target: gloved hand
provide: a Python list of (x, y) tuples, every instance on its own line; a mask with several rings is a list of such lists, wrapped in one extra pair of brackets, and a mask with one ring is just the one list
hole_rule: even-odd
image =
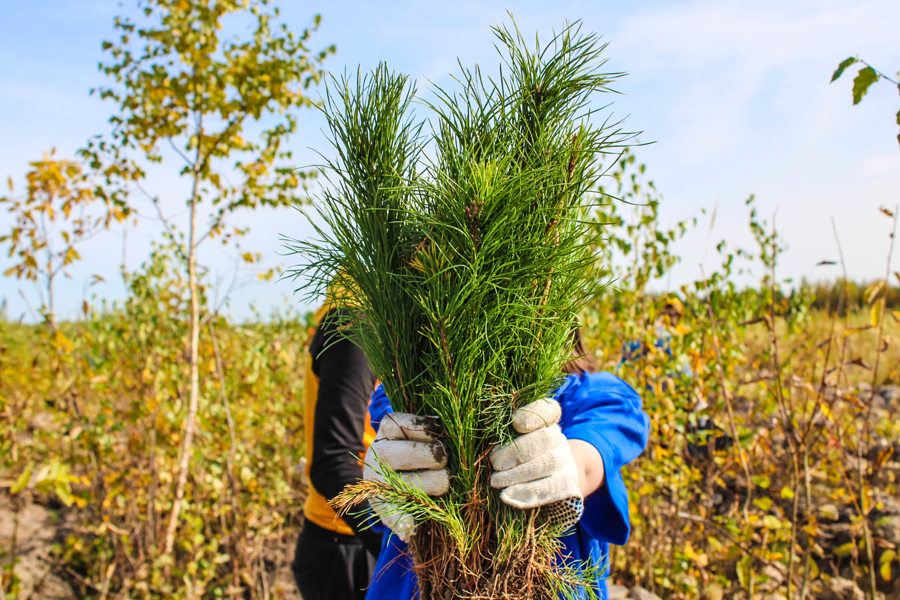
[[(395, 413), (384, 415), (375, 439), (366, 453), (362, 478), (372, 481), (385, 482), (381, 465), (389, 466), (411, 485), (421, 489), (430, 496), (441, 496), (449, 490), (449, 471), (445, 468), (447, 461), (447, 450), (443, 443), (438, 442), (433, 432), (435, 427), (434, 419), (406, 413)], [(372, 508), (385, 524), (404, 541), (408, 542), (415, 532), (416, 525), (412, 515), (399, 511), (388, 502), (377, 498), (370, 501)]]
[(583, 500), (579, 484), (578, 468), (567, 441), (558, 424), (561, 416), (561, 407), (553, 398), (546, 398), (531, 403), (517, 410), (513, 416), (513, 427), (520, 434), (509, 444), (494, 448), (489, 455), (494, 471), (489, 481), (492, 487), (501, 489), (500, 495), (502, 502), (517, 508), (524, 509), (547, 506), (550, 512), (550, 519), (564, 529), (576, 523), (583, 513)]

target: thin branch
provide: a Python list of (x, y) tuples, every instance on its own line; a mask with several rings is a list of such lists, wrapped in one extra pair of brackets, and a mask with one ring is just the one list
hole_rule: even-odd
[(176, 146), (172, 137), (168, 137), (166, 138), (171, 147), (176, 153), (185, 163), (189, 167), (194, 171), (195, 165), (177, 146)]
[(876, 68), (866, 61), (861, 59), (857, 59), (863, 64), (875, 72), (877, 76), (886, 80), (890, 82), (896, 86), (900, 87), (900, 83), (882, 72)]
[(23, 291), (20, 288), (18, 291), (23, 300), (25, 304), (26, 308), (31, 315), (33, 319), (37, 322), (39, 321), (38, 317)]
[[(220, 285), (222, 280), (221, 273), (217, 280), (215, 287), (217, 296), (215, 305), (211, 314), (217, 314), (221, 312), (230, 296), (238, 287), (238, 278), (240, 271), (241, 257), (236, 255), (233, 268), (231, 270), (232, 275), (231, 280), (221, 297), (219, 297), (219, 290), (224, 286)], [(240, 286), (246, 285), (246, 279)], [(238, 251), (241, 249), (238, 246)]]
[(104, 574), (104, 578), (102, 583), (99, 600), (106, 600), (109, 592), (109, 587), (111, 579), (115, 572), (118, 564), (114, 561), (109, 565)]
[(211, 223), (205, 232), (199, 236), (196, 243), (198, 245), (204, 242), (208, 238), (209, 238), (216, 229), (224, 224), (224, 211), (220, 210), (218, 214), (214, 217)]
[(152, 195), (144, 189), (139, 182), (135, 182), (135, 185), (139, 191), (141, 191), (154, 207), (157, 213), (159, 220), (163, 227), (165, 236), (173, 246), (176, 252), (183, 261), (187, 262), (188, 258), (177, 238), (168, 218), (163, 213), (158, 197)]

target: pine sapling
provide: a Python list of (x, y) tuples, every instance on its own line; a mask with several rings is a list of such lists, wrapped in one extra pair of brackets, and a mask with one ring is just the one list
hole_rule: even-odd
[(324, 107), (337, 157), (326, 165), (329, 179), (318, 204), (323, 222), (318, 241), (293, 241), (289, 245), (303, 261), (293, 273), (309, 278), (308, 294), (329, 293), (352, 314), (345, 330), (365, 351), (395, 410), (435, 417), (449, 452), (450, 492), (436, 499), (425, 495), (385, 468), (383, 483), (365, 481), (346, 490), (340, 499), (344, 507), (374, 496), (415, 517), (419, 528), (410, 545), (423, 598), (553, 598), (591, 592), (597, 566), (556, 567), (560, 532), (543, 509), (520, 510), (504, 504), (488, 483), (490, 449), (512, 439), (511, 418), (517, 408), (548, 395), (561, 383), (563, 365), (570, 360), (578, 314), (596, 286), (595, 229), (587, 220), (593, 191), (597, 189), (602, 154), (619, 154), (629, 137), (616, 123), (596, 122), (595, 100), (619, 75), (602, 72), (604, 45), (577, 24), (567, 26), (546, 45), (529, 46), (517, 28), (495, 27), (496, 47), (504, 60), (499, 75), (486, 79), (478, 68), (460, 70), (457, 90), (436, 89), (431, 101), (422, 101), (431, 119), (417, 122), (411, 106), (417, 94), (407, 78), (381, 65), (371, 74), (331, 81)]

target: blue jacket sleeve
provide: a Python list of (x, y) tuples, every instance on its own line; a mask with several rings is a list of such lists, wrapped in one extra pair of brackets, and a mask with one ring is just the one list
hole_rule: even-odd
[(382, 418), (387, 414), (393, 413), (393, 409), (390, 401), (384, 390), (383, 384), (378, 384), (373, 393), (369, 405), (370, 423), (374, 431), (378, 431)]
[[(391, 414), (393, 410), (388, 397), (385, 392), (382, 384), (378, 384), (373, 393), (369, 405), (370, 424), (374, 431), (378, 431), (381, 421), (386, 414)], [(372, 512), (369, 516), (369, 521), (373, 531), (383, 534), (390, 531), (376, 515)], [(382, 543), (382, 554), (384, 554), (384, 549), (388, 544), (389, 536), (383, 536)]]
[(649, 432), (649, 418), (643, 410), (640, 397), (627, 383), (610, 373), (589, 373), (570, 376), (558, 392), (557, 398), (562, 406), (562, 431), (568, 439), (580, 439), (595, 447), (603, 460), (606, 480), (603, 486), (585, 499), (585, 511), (580, 523), (590, 535), (601, 541), (620, 545), (626, 542), (630, 532), (627, 490), (620, 469), (638, 456), (647, 444)]

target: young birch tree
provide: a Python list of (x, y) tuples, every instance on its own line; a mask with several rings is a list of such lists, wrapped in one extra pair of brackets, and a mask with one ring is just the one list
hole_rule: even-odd
[[(197, 253), (202, 242), (217, 237), (225, 242), (247, 231), (228, 221), (235, 211), (284, 206), (297, 202), (296, 191), (308, 174), (285, 163), (291, 155), (284, 142), (297, 128), (295, 110), (315, 105), (305, 92), (322, 77), (321, 62), (334, 51), (333, 45), (315, 53), (308, 46), (321, 18), (298, 34), (279, 21), (279, 11), (267, 0), (138, 0), (138, 17), (122, 16), (115, 18), (116, 39), (102, 43), (109, 56), (99, 67), (113, 82), (93, 91), (117, 104), (110, 135), (93, 140), (84, 152), (93, 167), (112, 165), (118, 182), (147, 197), (163, 222), (166, 237), (177, 249), (189, 280), (188, 356), (189, 390), (173, 500), (162, 551), (171, 555), (183, 505), (200, 400), (199, 357), (201, 306)], [(171, 164), (187, 182), (186, 210), (148, 190), (147, 165), (151, 163)]]
[(47, 324), (55, 328), (56, 316), (56, 283), (59, 275), (68, 276), (71, 266), (81, 258), (79, 247), (100, 232), (125, 219), (131, 211), (120, 195), (103, 193), (94, 180), (78, 161), (56, 158), (54, 149), (40, 160), (31, 162), (23, 193), (17, 195), (12, 179), (8, 181), (9, 194), (0, 198), (0, 203), (13, 217), (14, 221), (8, 232), (0, 236), (0, 243), (7, 246), (7, 255), (13, 263), (2, 274), (34, 282), (41, 302), (41, 310)]

